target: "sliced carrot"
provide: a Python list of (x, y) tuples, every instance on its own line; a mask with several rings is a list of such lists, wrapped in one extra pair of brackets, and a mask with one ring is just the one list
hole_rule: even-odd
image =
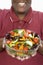
[(24, 35), (21, 39), (20, 37), (20, 40), (25, 40), (25, 39)]
[(22, 44), (19, 48), (19, 50), (23, 50), (24, 46), (24, 44)]
[(14, 46), (14, 49), (18, 50), (18, 46)]

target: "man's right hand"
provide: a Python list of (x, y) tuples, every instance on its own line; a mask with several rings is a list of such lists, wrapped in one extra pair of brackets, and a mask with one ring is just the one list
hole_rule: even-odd
[(0, 38), (0, 52), (4, 50), (3, 45), (3, 38)]

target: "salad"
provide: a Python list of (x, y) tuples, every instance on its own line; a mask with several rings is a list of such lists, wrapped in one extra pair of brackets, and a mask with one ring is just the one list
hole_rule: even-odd
[(6, 37), (6, 47), (7, 49), (10, 53), (15, 55), (16, 56), (24, 57), (28, 55), (30, 55), (31, 56), (33, 52), (38, 50), (38, 48), (37, 48), (40, 44), (40, 40), (39, 35), (29, 30), (23, 29), (18, 29), (11, 31), (7, 34), (6, 35), (5, 39)]

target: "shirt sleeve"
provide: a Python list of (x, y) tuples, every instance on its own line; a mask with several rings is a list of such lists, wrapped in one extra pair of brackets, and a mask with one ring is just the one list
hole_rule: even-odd
[(2, 10), (0, 10), (0, 35), (1, 37), (1, 33), (2, 25)]
[(43, 16), (42, 18), (41, 29), (41, 37), (43, 41)]
[(9, 11), (10, 10), (3, 9), (5, 10), (0, 10), (0, 38), (4, 37), (4, 35), (6, 32), (5, 30), (4, 32), (3, 26), (5, 23), (5, 18), (7, 15)]
[(2, 34), (3, 22), (4, 14), (4, 10), (1, 10), (0, 8), (0, 38), (2, 38)]

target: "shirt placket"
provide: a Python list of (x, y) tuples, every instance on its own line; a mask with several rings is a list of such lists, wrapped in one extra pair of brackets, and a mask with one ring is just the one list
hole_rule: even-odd
[(18, 27), (19, 29), (23, 28), (24, 24), (24, 23), (25, 22), (20, 20), (18, 23)]

